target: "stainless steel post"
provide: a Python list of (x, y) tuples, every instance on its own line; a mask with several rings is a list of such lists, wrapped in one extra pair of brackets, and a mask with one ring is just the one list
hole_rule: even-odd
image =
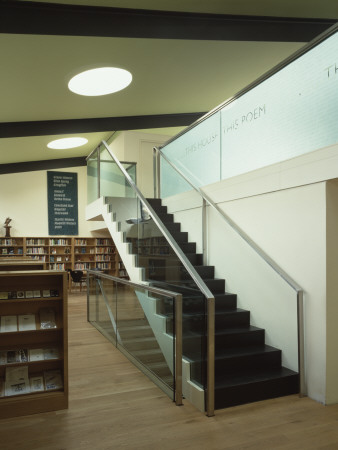
[(177, 406), (183, 405), (182, 378), (182, 348), (183, 344), (182, 329), (182, 294), (175, 296), (175, 330), (176, 334), (175, 339), (175, 362), (176, 360), (175, 369), (175, 382), (176, 390), (175, 401)]
[(210, 298), (207, 298), (207, 364), (207, 397), (206, 402), (207, 416), (209, 417), (214, 416), (215, 398), (215, 298), (214, 297)]

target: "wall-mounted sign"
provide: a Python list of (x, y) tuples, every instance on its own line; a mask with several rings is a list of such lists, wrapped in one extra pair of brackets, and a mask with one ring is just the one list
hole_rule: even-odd
[(49, 235), (78, 235), (78, 194), (77, 173), (47, 171), (48, 198), (48, 219)]

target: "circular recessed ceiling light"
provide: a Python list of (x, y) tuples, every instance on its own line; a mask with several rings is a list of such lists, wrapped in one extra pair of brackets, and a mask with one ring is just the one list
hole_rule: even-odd
[(74, 137), (70, 138), (65, 138), (59, 139), (52, 141), (47, 144), (47, 147), (53, 149), (66, 149), (78, 147), (83, 145), (87, 143), (89, 141), (85, 138), (77, 137)]
[(132, 80), (132, 76), (130, 72), (123, 69), (111, 67), (103, 67), (101, 68), (91, 69), (78, 74), (71, 79), (68, 84), (68, 88), (73, 92), (80, 95), (89, 96), (98, 96), (105, 95), (120, 91), (128, 86)]

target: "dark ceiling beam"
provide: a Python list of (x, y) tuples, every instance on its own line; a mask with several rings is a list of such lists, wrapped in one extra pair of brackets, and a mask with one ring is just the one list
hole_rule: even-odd
[(41, 170), (51, 170), (55, 169), (73, 167), (86, 166), (87, 164), (86, 157), (76, 157), (72, 158), (65, 158), (48, 160), (32, 161), (25, 162), (4, 164), (0, 164), (0, 175), (5, 174), (15, 173), (36, 171)]
[(204, 112), (192, 113), (171, 114), (155, 115), (131, 116), (82, 119), (53, 120), (39, 121), (13, 122), (0, 122), (0, 138), (6, 138), (36, 136), (66, 134), (117, 131), (130, 130), (184, 126), (190, 125), (204, 115)]
[(170, 39), (226, 40), (251, 41), (308, 42), (334, 24), (338, 19), (319, 19), (251, 16), (172, 12), (134, 9), (85, 6), (43, 3), (24, 1), (5, 1), (0, 1), (0, 33), (56, 35), (113, 37)]

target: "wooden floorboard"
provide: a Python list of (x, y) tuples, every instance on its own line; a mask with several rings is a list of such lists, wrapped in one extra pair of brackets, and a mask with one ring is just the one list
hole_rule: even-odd
[(168, 450), (175, 449), (242, 450), (283, 449), (292, 450), (307, 449), (338, 450), (338, 405), (326, 407), (310, 399), (291, 396), (217, 411), (215, 417), (209, 419), (187, 402), (181, 407), (176, 407), (166, 395), (141, 373), (94, 328), (86, 322), (86, 301), (83, 294), (71, 294), (69, 301), (69, 352), (70, 404), (67, 410), (10, 419), (0, 420), (0, 450), (60, 450), (159, 449)]

